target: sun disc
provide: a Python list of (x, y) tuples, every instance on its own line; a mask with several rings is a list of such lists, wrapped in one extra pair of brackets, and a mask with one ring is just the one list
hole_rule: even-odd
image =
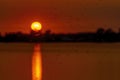
[(40, 22), (33, 22), (31, 25), (31, 29), (34, 31), (40, 31), (42, 28), (42, 26)]

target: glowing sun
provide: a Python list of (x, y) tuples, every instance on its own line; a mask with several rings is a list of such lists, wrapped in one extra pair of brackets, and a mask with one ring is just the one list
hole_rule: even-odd
[(41, 30), (42, 28), (42, 26), (40, 22), (34, 22), (31, 24), (31, 28), (32, 30), (37, 32)]

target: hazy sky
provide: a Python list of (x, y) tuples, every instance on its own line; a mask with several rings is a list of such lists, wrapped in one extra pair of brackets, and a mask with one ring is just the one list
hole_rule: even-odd
[(0, 32), (4, 33), (5, 32), (15, 32), (19, 31), (26, 32), (28, 33), (30, 30), (30, 26), (33, 21), (37, 21), (36, 20), (41, 22), (43, 26), (43, 31), (47, 30), (48, 29), (52, 30), (54, 32), (76, 32), (95, 31), (99, 27), (104, 27), (105, 29), (110, 28), (111, 28), (114, 30), (118, 30), (118, 29), (120, 25), (120, 1), (118, 0), (0, 0)]

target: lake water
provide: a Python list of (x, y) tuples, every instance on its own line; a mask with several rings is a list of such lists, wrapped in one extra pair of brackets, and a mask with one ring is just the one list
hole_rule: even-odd
[[(44, 43), (40, 44), (20, 43), (0, 43), (0, 80), (33, 80), (33, 75), (34, 71), (36, 71), (36, 75), (40, 75), (41, 79), (36, 78), (35, 80), (120, 80), (120, 43)], [(34, 57), (35, 55), (39, 55), (39, 59), (35, 61)], [(36, 62), (37, 66), (37, 69), (33, 70), (33, 68)], [(41, 72), (37, 72), (37, 71), (38, 70), (42, 70)]]

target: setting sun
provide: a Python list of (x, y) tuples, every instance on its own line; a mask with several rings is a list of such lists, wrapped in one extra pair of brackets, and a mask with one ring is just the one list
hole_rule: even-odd
[(31, 24), (31, 28), (33, 31), (37, 31), (36, 32), (41, 30), (42, 28), (42, 26), (40, 22), (34, 22)]

